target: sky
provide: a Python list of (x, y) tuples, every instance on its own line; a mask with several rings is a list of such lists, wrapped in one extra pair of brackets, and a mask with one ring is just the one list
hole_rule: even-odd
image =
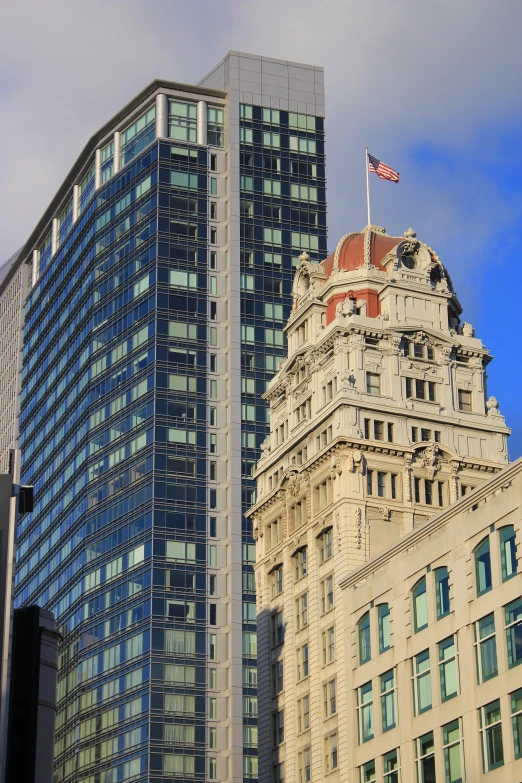
[(4, 0), (0, 13), (0, 215), (0, 264), (23, 244), (89, 137), (154, 77), (195, 84), (231, 49), (318, 65), (325, 67), (329, 246), (333, 249), (341, 236), (366, 224), (364, 147), (402, 174), (399, 185), (372, 179), (372, 222), (399, 236), (412, 225), (421, 240), (433, 247), (451, 274), (464, 314), (496, 359), (489, 365), (488, 392), (495, 395), (513, 433), (510, 439), (510, 458), (522, 455), (520, 294), (516, 284), (517, 248), (522, 242), (522, 48), (520, 44), (521, 0), (394, 0), (277, 0), (145, 0)]

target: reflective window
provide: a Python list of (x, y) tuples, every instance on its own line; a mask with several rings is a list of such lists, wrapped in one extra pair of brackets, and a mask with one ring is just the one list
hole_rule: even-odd
[(224, 142), (224, 114), (223, 109), (221, 109), (209, 106), (207, 109), (207, 141), (209, 145), (219, 146), (223, 146)]
[(522, 689), (519, 689), (510, 695), (512, 725), (514, 746), (515, 758), (518, 759), (522, 758)]
[(358, 688), (357, 694), (357, 705), (359, 733), (359, 744), (363, 744), (373, 738), (374, 734), (373, 694), (372, 683), (370, 682)]
[(400, 783), (400, 775), (399, 752), (397, 748), (383, 755), (383, 765), (384, 777), (383, 779), (384, 783)]
[(437, 621), (449, 614), (450, 610), (449, 574), (447, 568), (445, 566), (435, 569), (436, 609), (437, 607)]
[(509, 668), (516, 666), (522, 662), (522, 599), (518, 599), (505, 607), (505, 628)]
[(506, 581), (516, 575), (517, 571), (517, 550), (515, 538), (515, 531), (513, 526), (509, 525), (501, 528), (499, 531), (501, 562), (502, 580)]
[(382, 731), (385, 732), (396, 726), (396, 681), (394, 668), (380, 676), (381, 690), (381, 705)]
[(197, 142), (197, 104), (177, 101), (169, 101), (169, 115), (168, 119), (169, 129), (169, 137), (175, 140)]
[(504, 758), (501, 715), (500, 702), (498, 699), (479, 709), (480, 717), (480, 728), (483, 768), (484, 772), (488, 772), (501, 766), (504, 764)]
[(121, 154), (120, 158), (122, 167), (128, 163), (155, 139), (155, 106), (153, 106), (147, 112), (121, 132)]
[(370, 614), (368, 611), (361, 619), (358, 624), (359, 657), (359, 663), (363, 664), (371, 659), (370, 619)]
[(379, 653), (382, 653), (390, 648), (391, 644), (391, 616), (388, 604), (382, 604), (378, 606), (379, 647)]
[(462, 734), (459, 719), (447, 724), (442, 727), (445, 777), (445, 783), (462, 783), (464, 776), (464, 758), (462, 740)]
[(484, 682), (498, 674), (494, 614), (492, 613), (475, 623), (475, 647), (477, 671), (477, 679), (479, 683)]
[(360, 783), (375, 783), (376, 779), (376, 769), (375, 760), (371, 760), (365, 764), (360, 768)]
[(429, 732), (415, 740), (416, 758), (415, 762), (417, 777), (417, 783), (435, 783), (435, 753), (433, 732)]
[(412, 663), (413, 671), (412, 676), (415, 714), (418, 715), (432, 708), (430, 660), (429, 650), (425, 650), (414, 657)]
[(424, 576), (415, 586), (412, 591), (413, 610), (414, 618), (414, 628), (415, 632), (419, 632), (428, 626), (428, 613), (426, 587), (426, 579)]
[(458, 680), (459, 676), (458, 670), (457, 657), (456, 636), (450, 636), (438, 644), (439, 658), (439, 676), (440, 682), (441, 700), (445, 701), (452, 698), (457, 695), (459, 686)]
[(489, 537), (487, 537), (478, 547), (475, 551), (475, 564), (476, 586), (477, 595), (480, 596), (491, 589), (492, 585), (491, 565), (490, 546)]

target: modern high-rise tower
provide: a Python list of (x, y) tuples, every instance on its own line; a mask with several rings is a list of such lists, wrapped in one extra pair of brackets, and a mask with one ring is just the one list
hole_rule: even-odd
[(15, 384), (18, 376), (17, 329), (7, 330), (23, 306), (19, 402), (5, 414), (3, 446), (17, 437), (22, 456), (22, 483), (34, 485), (35, 512), (20, 517), (15, 605), (37, 603), (55, 612), (63, 638), (59, 664), (55, 783), (101, 783), (255, 779), (257, 775), (257, 695), (254, 554), (250, 523), (242, 515), (255, 499), (251, 471), (268, 431), (266, 408), (260, 396), (285, 354), (282, 328), (288, 316), (294, 264), (302, 249), (318, 260), (326, 255), (323, 69), (232, 52), (198, 86), (155, 80), (91, 137), (23, 248), (7, 264), (0, 285), (3, 354), (9, 357), (9, 379)]

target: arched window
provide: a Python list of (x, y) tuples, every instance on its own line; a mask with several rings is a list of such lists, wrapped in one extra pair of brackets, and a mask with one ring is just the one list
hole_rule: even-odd
[(435, 569), (436, 605), (437, 613), (437, 621), (449, 614), (450, 610), (450, 600), (449, 579), (449, 575), (447, 567), (443, 566)]
[(368, 611), (360, 620), (358, 624), (359, 650), (359, 658), (360, 664), (364, 664), (371, 659), (370, 623), (370, 614)]
[(517, 571), (517, 561), (515, 535), (515, 531), (513, 525), (509, 525), (499, 529), (501, 561), (502, 580), (506, 581), (516, 575)]
[(426, 579), (424, 576), (414, 587), (412, 591), (414, 622), (414, 629), (416, 633), (427, 627), (428, 623), (428, 613), (426, 587)]
[(378, 622), (379, 644), (379, 653), (382, 653), (390, 648), (391, 644), (391, 625), (390, 610), (388, 604), (382, 604), (378, 606)]
[(488, 536), (481, 542), (475, 551), (475, 564), (476, 584), (477, 596), (480, 596), (490, 590), (492, 586), (491, 566), (490, 543)]

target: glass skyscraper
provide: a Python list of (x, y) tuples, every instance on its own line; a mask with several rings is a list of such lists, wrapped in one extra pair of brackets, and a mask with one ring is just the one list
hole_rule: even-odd
[(39, 604), (54, 611), (64, 638), (60, 648), (55, 783), (102, 783), (257, 779), (257, 699), (254, 548), (250, 522), (243, 517), (255, 490), (250, 474), (268, 430), (266, 405), (260, 397), (285, 354), (283, 329), (288, 314), (293, 268), (302, 250), (315, 260), (326, 256), (326, 235), (323, 72), (320, 68), (232, 52), (197, 86), (154, 81), (91, 138), (0, 285), (1, 298), (22, 275), (23, 313), (18, 439), (22, 455), (22, 483), (35, 485), (35, 512), (20, 516), (15, 604)]

